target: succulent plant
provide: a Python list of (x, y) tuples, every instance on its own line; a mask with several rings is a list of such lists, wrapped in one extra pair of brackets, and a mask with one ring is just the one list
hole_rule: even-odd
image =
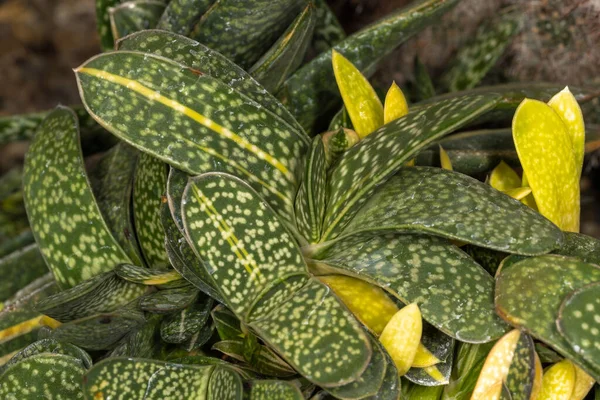
[[(2, 217), (12, 215), (1, 250), (0, 266), (8, 279), (0, 287), (4, 308), (0, 314), (0, 392), (2, 398), (179, 399), (377, 399), (556, 398), (563, 390), (567, 399), (582, 399), (600, 377), (597, 333), (600, 241), (578, 233), (579, 183), (584, 155), (598, 147), (598, 129), (585, 131), (579, 103), (594, 99), (596, 87), (565, 90), (546, 84), (513, 84), (435, 95), (432, 82), (421, 65), (416, 90), (422, 101), (409, 105), (401, 89), (393, 83), (382, 102), (366, 77), (383, 56), (455, 4), (452, 0), (422, 0), (346, 38), (325, 2), (278, 1), (186, 0), (117, 2), (97, 0), (99, 32), (106, 51), (74, 69), (84, 107), (59, 107), (52, 112), (0, 120), (0, 140), (33, 139), (23, 168), (2, 177)], [(453, 64), (449, 88), (476, 86), (487, 70), (486, 49), (491, 39), (487, 31), (466, 50), (475, 60)], [(516, 24), (509, 19), (510, 34), (499, 28), (491, 33), (508, 42)], [(307, 49), (320, 54), (306, 62)], [(498, 58), (503, 43), (493, 47)], [(552, 364), (542, 378), (542, 365)], [(490, 174), (488, 183), (475, 179)]]

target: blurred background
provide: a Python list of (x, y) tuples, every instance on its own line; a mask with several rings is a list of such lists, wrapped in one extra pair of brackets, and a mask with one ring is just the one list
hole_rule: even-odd
[[(417, 54), (434, 78), (440, 75), (459, 47), (471, 37), (479, 27), (505, 7), (513, 7), (524, 16), (525, 25), (486, 79), (487, 83), (511, 81), (544, 81), (573, 85), (600, 83), (600, 0), (464, 0), (435, 25), (403, 45), (387, 58), (373, 80), (385, 88), (393, 80), (402, 85), (412, 78), (414, 58)], [(94, 0), (0, 0), (0, 115), (46, 110), (59, 103), (68, 104), (80, 103), (72, 69), (100, 51), (96, 28)], [(409, 0), (327, 0), (349, 34), (406, 4)], [(597, 201), (598, 176), (597, 169), (589, 171), (583, 184), (585, 190), (582, 231), (600, 237)], [(5, 171), (13, 165), (21, 162), (28, 143), (16, 143), (0, 148), (0, 172)], [(593, 160), (591, 168), (598, 164)]]

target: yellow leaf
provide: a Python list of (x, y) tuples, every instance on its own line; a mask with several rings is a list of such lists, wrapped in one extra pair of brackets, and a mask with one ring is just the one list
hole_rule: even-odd
[(530, 400), (537, 400), (542, 386), (543, 370), (541, 362), (539, 357), (537, 353), (533, 353), (535, 354), (535, 374), (531, 393)]
[(555, 364), (545, 371), (542, 381), (542, 387), (537, 400), (570, 400), (575, 384), (575, 369), (571, 361), (565, 359)]
[(399, 376), (404, 375), (410, 368), (413, 363), (420, 341), (422, 333), (422, 320), (420, 311), (417, 305), (413, 303), (403, 308), (394, 315), (384, 329), (379, 339), (381, 343), (388, 352), (397, 368)]
[(384, 118), (383, 107), (373, 88), (368, 81), (352, 63), (339, 53), (332, 49), (332, 61), (335, 78), (342, 98), (355, 130), (361, 138), (365, 137), (376, 129), (383, 125)]
[(416, 354), (411, 367), (421, 368), (425, 368), (433, 366), (441, 362), (435, 355), (433, 355), (421, 342), (418, 346)]
[(565, 231), (579, 231), (579, 173), (576, 167), (570, 138), (564, 123), (555, 111), (545, 103), (536, 100), (526, 99), (518, 106), (513, 119), (512, 129), (515, 146), (524, 171), (527, 175), (528, 182), (534, 196), (539, 212)]
[(415, 160), (414, 158), (410, 160), (405, 163), (404, 166), (414, 166), (415, 164)]
[(531, 192), (531, 188), (527, 187), (519, 187), (517, 188), (504, 190), (503, 193), (504, 193), (517, 200), (522, 200), (528, 196)]
[[(521, 199), (521, 202), (536, 211), (538, 211), (538, 209), (534, 199), (533, 194), (530, 193), (530, 194)], [(529, 187), (529, 185), (526, 174), (524, 173), (523, 172), (522, 179), (522, 184), (520, 184), (524, 187)]]
[(521, 180), (516, 172), (507, 164), (502, 160), (493, 170), (490, 176), (489, 180), (489, 184), (494, 188), (500, 191), (506, 191), (510, 189), (514, 189), (521, 186)]
[(515, 329), (502, 336), (491, 350), (485, 361), (472, 394), (471, 400), (484, 400), (499, 397), (502, 389), (502, 385), (508, 374), (509, 370), (520, 335), (520, 331)]
[(595, 382), (595, 380), (585, 372), (577, 366), (573, 364), (575, 371), (575, 381), (573, 391), (570, 400), (582, 400), (586, 396), (593, 386)]
[(585, 150), (585, 127), (581, 109), (576, 99), (566, 86), (562, 91), (556, 94), (547, 104), (559, 115), (565, 125), (570, 136), (577, 169), (580, 177), (582, 168)]
[(408, 104), (405, 97), (403, 93), (396, 83), (393, 82), (388, 91), (385, 98), (384, 107), (384, 123), (386, 124), (407, 114), (408, 112)]
[(447, 153), (440, 144), (439, 146), (441, 167), (444, 169), (453, 171), (453, 168), (452, 163), (450, 158)]
[(398, 312), (398, 308), (394, 302), (388, 297), (382, 289), (365, 281), (351, 277), (340, 275), (319, 276), (321, 281), (330, 287), (333, 291), (358, 319), (373, 332), (378, 335), (382, 332), (392, 317)]

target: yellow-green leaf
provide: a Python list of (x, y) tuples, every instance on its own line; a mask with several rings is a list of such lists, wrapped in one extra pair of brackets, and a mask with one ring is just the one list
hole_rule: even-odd
[(577, 101), (567, 86), (563, 90), (552, 97), (548, 104), (559, 116), (565, 125), (571, 139), (576, 167), (580, 176), (583, 163), (585, 142), (585, 127), (582, 112)]
[(575, 381), (573, 391), (570, 400), (582, 400), (586, 396), (593, 386), (595, 382), (594, 378), (593, 378), (580, 368), (574, 364), (573, 365), (575, 372)]
[[(521, 201), (522, 203), (535, 210), (538, 211), (537, 205), (534, 198), (532, 193), (530, 193), (530, 194), (524, 197)], [(523, 173), (522, 176), (522, 181), (521, 186), (524, 187), (529, 187), (529, 183), (527, 179), (527, 177), (525, 173)]]
[(451, 160), (447, 152), (445, 151), (441, 145), (439, 145), (440, 155), (440, 163), (442, 168), (448, 170), (453, 170), (453, 168)]
[(380, 287), (371, 284), (363, 280), (343, 275), (329, 275), (318, 278), (324, 283), (330, 287), (333, 291), (361, 322), (377, 335), (381, 334), (388, 323), (398, 311), (398, 307), (385, 293)]
[(394, 81), (388, 91), (385, 98), (384, 107), (384, 123), (386, 124), (407, 114), (408, 112), (408, 104), (404, 95), (402, 91)]
[(355, 130), (361, 138), (365, 137), (376, 129), (383, 125), (384, 117), (383, 107), (373, 88), (368, 81), (352, 63), (341, 54), (333, 50), (332, 55), (332, 61), (334, 73), (339, 90)]
[(426, 368), (431, 367), (441, 362), (440, 358), (439, 360), (434, 354), (432, 354), (421, 342), (418, 347), (411, 367), (422, 368)]
[(514, 189), (521, 186), (521, 180), (516, 172), (507, 164), (502, 160), (493, 170), (490, 176), (489, 182), (492, 187), (500, 191), (506, 191), (510, 189)]
[(570, 400), (575, 384), (575, 369), (573, 363), (566, 359), (555, 364), (544, 372), (541, 390), (537, 400)]
[(414, 360), (420, 341), (422, 333), (422, 320), (420, 311), (416, 303), (412, 303), (396, 313), (385, 327), (379, 339), (392, 358), (400, 376), (405, 374), (410, 368)]
[(517, 200), (523, 200), (528, 197), (529, 194), (531, 194), (531, 188), (527, 187), (519, 187), (517, 188), (504, 190), (503, 193), (504, 193)]
[(532, 191), (540, 213), (566, 231), (579, 231), (579, 175), (572, 149), (571, 139), (565, 125), (560, 117), (549, 105), (536, 100), (524, 99), (516, 111), (512, 122), (513, 137), (518, 155)]

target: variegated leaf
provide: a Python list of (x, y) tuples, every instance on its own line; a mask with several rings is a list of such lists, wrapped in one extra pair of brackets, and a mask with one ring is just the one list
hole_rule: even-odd
[(404, 375), (410, 368), (413, 363), (417, 350), (421, 340), (422, 330), (422, 320), (419, 308), (416, 303), (411, 303), (397, 312), (388, 322), (380, 335), (379, 340), (383, 346), (390, 355), (397, 369), (400, 376)]
[(207, 74), (244, 94), (284, 120), (290, 125), (289, 129), (308, 145), (309, 138), (288, 110), (272, 95), (244, 70), (219, 53), (192, 39), (169, 32), (158, 30), (147, 30), (130, 35), (118, 41), (116, 46), (120, 50), (131, 50), (154, 54), (174, 60), (193, 69)]
[(303, 177), (295, 202), (295, 206), (296, 224), (301, 235), (305, 238), (308, 243), (314, 243), (318, 242), (321, 232), (323, 218), (325, 211), (325, 205), (327, 172), (326, 157), (323, 142), (320, 137), (316, 136), (313, 140), (311, 148), (306, 158)]
[(115, 272), (119, 278), (131, 282), (143, 285), (152, 286), (156, 286), (160, 288), (171, 288), (184, 286), (188, 285), (187, 281), (177, 272), (172, 270), (158, 269), (150, 269), (145, 267), (141, 267), (129, 264), (120, 264), (115, 270)]
[(542, 400), (570, 400), (575, 384), (575, 369), (573, 363), (568, 360), (563, 360), (547, 369), (543, 376), (542, 387), (537, 399)]
[(145, 153), (139, 155), (136, 167), (133, 190), (133, 211), (136, 233), (142, 253), (147, 265), (151, 268), (166, 267), (168, 260), (164, 245), (165, 232), (160, 219), (160, 206), (165, 200), (167, 178), (165, 163)]
[(453, 99), (436, 103), (419, 111), (411, 112), (403, 118), (393, 121), (374, 132), (344, 154), (331, 172), (328, 185), (328, 204), (321, 241), (330, 240), (339, 234), (374, 191), (376, 187), (383, 183), (424, 146), (463, 125), (490, 109), (498, 100), (497, 95), (489, 95)]
[(165, 2), (154, 0), (135, 0), (124, 2), (114, 7), (109, 8), (109, 13), (110, 23), (113, 39), (117, 40), (132, 33), (146, 29), (153, 28), (156, 26), (165, 9)]
[(117, 357), (121, 356), (134, 357), (151, 357), (155, 355), (156, 347), (156, 331), (160, 321), (160, 316), (156, 315), (150, 315), (142, 325), (136, 327), (122, 338), (109, 353), (109, 357)]
[(388, 90), (385, 98), (384, 105), (384, 123), (386, 124), (396, 119), (400, 118), (404, 116), (408, 113), (408, 104), (404, 95), (402, 91), (394, 81)]
[(201, 17), (217, 0), (171, 0), (167, 5), (157, 24), (157, 29), (164, 30), (187, 36)]
[[(225, 340), (215, 343), (212, 347), (213, 350), (217, 350), (225, 355), (243, 363), (246, 368), (259, 374), (269, 376), (280, 377), (282, 378), (291, 376), (297, 373), (272, 350), (267, 346), (256, 343), (253, 349), (248, 349), (246, 342), (238, 338), (235, 340)], [(248, 333), (253, 337), (256, 338), (252, 333)]]
[(160, 333), (161, 337), (165, 342), (172, 343), (182, 343), (188, 341), (204, 327), (208, 320), (213, 303), (212, 299), (208, 297), (204, 297), (199, 301), (176, 313), (168, 315), (162, 322), (160, 328)]
[(250, 383), (251, 386), (249, 400), (303, 400), (304, 397), (299, 387), (290, 382), (275, 380), (255, 380)]
[(557, 321), (558, 330), (565, 339), (571, 346), (573, 350), (588, 362), (593, 365), (596, 370), (600, 370), (600, 282), (597, 282), (578, 289), (565, 298), (561, 305)]
[(95, 0), (96, 16), (96, 24), (100, 40), (100, 44), (103, 51), (113, 50), (114, 46), (114, 40), (111, 27), (109, 9), (121, 3), (121, 0)]
[(420, 368), (414, 367), (409, 370), (404, 376), (409, 381), (417, 384), (431, 387), (432, 386), (441, 386), (448, 385), (453, 363), (453, 356), (451, 355), (444, 361), (429, 367)]
[(79, 360), (83, 368), (88, 369), (92, 366), (92, 359), (88, 353), (82, 349), (69, 343), (57, 341), (53, 339), (43, 339), (35, 342), (26, 347), (14, 355), (4, 366), (3, 370), (27, 358), (40, 354), (59, 354), (73, 357)]
[(596, 238), (582, 234), (571, 232), (565, 232), (564, 237), (565, 239), (563, 244), (555, 253), (563, 256), (576, 257), (587, 263), (596, 264), (600, 265), (600, 241)]
[(505, 259), (496, 276), (496, 309), (500, 316), (514, 326), (521, 328), (536, 338), (551, 346), (560, 353), (576, 362), (583, 370), (597, 379), (600, 375), (600, 368), (588, 362), (578, 354), (559, 332), (556, 323), (561, 303), (568, 294), (591, 283), (600, 281), (600, 267), (582, 262), (575, 259), (553, 255), (546, 255), (522, 260), (512, 257)]
[[(411, 36), (439, 18), (444, 13), (458, 2), (454, 0), (424, 0), (405, 8), (401, 9), (357, 32), (336, 44), (333, 48), (343, 55), (363, 73), (370, 73), (374, 71), (379, 61)], [(286, 81), (277, 95), (307, 131), (315, 131), (315, 121), (339, 105), (339, 94), (336, 87), (331, 65), (332, 57), (331, 52), (327, 51), (322, 53), (301, 68)]]
[(211, 315), (217, 330), (222, 341), (233, 340), (237, 341), (242, 340), (244, 335), (241, 329), (239, 319), (229, 310), (220, 304), (212, 310)]
[(77, 120), (73, 112), (66, 108), (59, 108), (46, 118), (38, 132), (28, 152), (25, 163), (24, 182), (24, 196), (30, 222), (34, 235), (47, 264), (61, 287), (66, 288), (74, 286), (78, 283), (106, 271), (112, 270), (117, 264), (131, 261), (110, 233), (96, 202), (86, 175), (79, 140)]
[[(507, 327), (495, 314), (493, 300), (493, 278), (462, 251), (445, 240), (433, 237), (420, 235), (387, 235), (364, 238), (357, 236), (342, 240), (318, 255), (319, 260), (310, 264), (325, 270), (357, 277), (378, 285), (405, 303), (417, 303), (425, 320), (448, 335), (462, 341), (471, 342), (486, 342), (499, 337), (506, 331)], [(437, 282), (443, 282), (443, 287), (438, 286)]]
[(311, 47), (318, 53), (326, 52), (334, 45), (344, 39), (346, 35), (344, 30), (333, 11), (329, 7), (326, 0), (314, 0), (313, 3), (315, 8), (316, 22), (314, 32), (312, 39)]
[(142, 310), (153, 313), (160, 314), (166, 314), (183, 310), (195, 302), (198, 297), (199, 291), (194, 286), (187, 284), (189, 285), (179, 288), (160, 290), (156, 292), (146, 295), (140, 299), (139, 306)]
[(240, 3), (235, 0), (218, 0), (200, 19), (189, 36), (226, 56), (241, 67), (246, 68), (255, 63), (267, 50), (285, 30), (306, 5), (307, 0), (251, 0)]
[(559, 247), (563, 239), (561, 231), (550, 222), (531, 209), (486, 185), (468, 176), (438, 168), (422, 167), (406, 167), (401, 169), (380, 188), (377, 193), (370, 198), (346, 228), (340, 237), (352, 236), (360, 232), (384, 232), (394, 231), (425, 232), (500, 251), (528, 255), (543, 254)]
[(271, 47), (249, 70), (249, 73), (267, 89), (271, 93), (275, 93), (283, 83), (302, 63), (311, 40), (315, 24), (316, 17), (313, 4), (309, 2), (305, 9), (300, 13), (289, 27)]
[[(103, 124), (112, 133), (142, 150), (176, 167), (193, 174), (214, 170), (221, 170), (231, 172), (249, 181), (284, 218), (290, 218), (297, 184), (294, 174), (305, 145), (284, 121), (247, 97), (214, 78), (165, 58), (143, 53), (120, 51), (95, 57), (76, 70), (78, 82), (84, 103), (94, 118)], [(230, 114), (230, 107), (236, 107), (237, 113)]]

